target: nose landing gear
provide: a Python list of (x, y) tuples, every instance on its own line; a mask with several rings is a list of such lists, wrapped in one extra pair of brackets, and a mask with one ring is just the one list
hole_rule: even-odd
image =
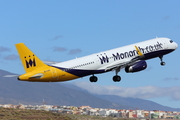
[(161, 61), (160, 65), (161, 63), (161, 66), (163, 66), (167, 63), (163, 62), (163, 55), (160, 55), (159, 57)]

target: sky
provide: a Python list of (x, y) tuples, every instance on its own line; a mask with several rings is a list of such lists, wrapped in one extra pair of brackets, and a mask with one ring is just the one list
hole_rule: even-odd
[[(19, 74), (25, 73), (14, 44), (21, 43), (25, 43), (42, 61), (51, 61), (60, 62), (95, 53), (150, 39), (157, 37), (167, 37), (180, 44), (180, 0), (154, 0), (148, 1), (140, 0), (136, 1), (132, 0), (77, 0), (45, 0), (41, 1), (33, 0), (29, 1), (19, 0), (14, 1), (10, 0), (0, 1), (0, 69)], [(117, 95), (127, 97), (140, 98), (153, 101), (163, 105), (176, 108), (180, 108), (180, 85), (179, 58), (180, 48), (175, 51), (165, 56), (163, 60), (166, 62), (166, 66), (161, 66), (159, 58), (152, 59), (147, 61), (148, 66), (146, 70), (135, 73), (125, 73), (123, 69), (118, 73), (122, 78), (121, 82), (117, 83), (112, 81), (112, 77), (115, 75), (115, 71), (102, 74), (97, 74), (98, 82), (94, 83), (89, 82), (89, 76), (67, 82), (78, 86), (87, 90), (92, 93)]]

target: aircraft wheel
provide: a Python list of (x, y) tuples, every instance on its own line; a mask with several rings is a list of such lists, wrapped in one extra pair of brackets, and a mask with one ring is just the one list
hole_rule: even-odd
[(161, 62), (161, 66), (164, 66), (166, 63), (165, 62)]
[(121, 77), (117, 75), (116, 74), (113, 78), (113, 81), (116, 82), (120, 82), (121, 81)]
[(90, 82), (97, 82), (98, 78), (95, 76), (91, 76), (90, 78)]

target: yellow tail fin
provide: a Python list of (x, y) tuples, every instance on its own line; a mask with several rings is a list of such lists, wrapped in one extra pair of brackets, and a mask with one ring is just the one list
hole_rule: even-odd
[(48, 66), (42, 62), (31, 50), (22, 43), (18, 43), (17, 45), (16, 43), (16, 48), (17, 50), (23, 65), (26, 72), (30, 72), (39, 67), (46, 66)]

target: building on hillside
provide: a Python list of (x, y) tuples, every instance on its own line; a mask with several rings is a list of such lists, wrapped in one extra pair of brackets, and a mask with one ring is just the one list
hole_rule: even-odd
[(126, 114), (127, 118), (135, 118), (133, 116), (133, 112), (131, 111), (130, 111)]

